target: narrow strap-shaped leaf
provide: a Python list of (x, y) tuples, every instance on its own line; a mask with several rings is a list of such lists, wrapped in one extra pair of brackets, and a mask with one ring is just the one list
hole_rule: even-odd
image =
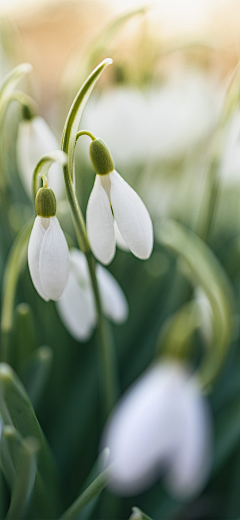
[(29, 396), (32, 403), (35, 409), (40, 400), (44, 390), (49, 377), (52, 365), (53, 357), (53, 350), (48, 346), (41, 346), (31, 353), (24, 363), (20, 369), (20, 376)]
[(75, 98), (73, 102), (67, 117), (63, 131), (62, 139), (62, 143), (61, 147), (63, 151), (67, 153), (68, 159), (67, 168), (70, 173), (74, 172), (74, 153), (76, 140), (76, 136), (78, 131), (82, 114), (88, 99), (96, 82), (99, 78), (106, 66), (112, 63), (112, 59), (108, 58), (103, 61), (95, 68), (87, 79), (82, 86)]
[(13, 426), (7, 426), (3, 428), (1, 443), (1, 463), (7, 480), (11, 488), (11, 500), (9, 509), (6, 518), (9, 520), (15, 520), (22, 517), (34, 485), (36, 474), (36, 460), (35, 460), (39, 445), (38, 441), (34, 438), (30, 437), (23, 439)]
[(44, 481), (50, 495), (52, 493), (53, 501), (57, 491), (57, 480), (56, 471), (52, 456), (43, 433), (39, 424), (28, 396), (22, 384), (10, 366), (4, 363), (0, 363), (0, 411), (4, 425), (10, 425), (15, 427), (17, 431), (21, 434), (23, 438), (31, 436), (35, 437), (39, 442), (38, 465), (40, 474)]
[(13, 310), (16, 285), (19, 275), (27, 257), (27, 243), (31, 230), (33, 222), (32, 217), (26, 224), (25, 226), (17, 236), (13, 244), (8, 257), (6, 269), (4, 274), (3, 289), (3, 300), (1, 320), (1, 329), (2, 333), (7, 333), (11, 330), (13, 323)]
[(173, 220), (166, 220), (161, 222), (159, 229), (156, 230), (157, 236), (162, 243), (173, 250), (187, 263), (189, 279), (196, 285), (200, 285), (204, 291), (209, 301), (212, 311), (212, 326), (213, 330), (212, 339), (212, 343), (207, 352), (201, 368), (201, 378), (204, 385), (211, 383), (218, 373), (221, 367), (228, 348), (232, 329), (233, 301), (232, 289), (225, 273), (214, 254), (210, 249), (199, 237), (189, 230)]
[(1, 86), (0, 87), (0, 111), (8, 98), (11, 94), (15, 87), (22, 78), (28, 73), (32, 70), (32, 65), (28, 63), (22, 63), (16, 67), (7, 75), (3, 81)]
[(79, 512), (91, 502), (106, 486), (108, 482), (108, 469), (105, 469), (87, 488), (74, 502), (60, 518), (59, 520), (74, 520), (78, 518)]
[(14, 325), (14, 340), (13, 353), (11, 360), (11, 366), (17, 369), (17, 373), (19, 368), (29, 356), (36, 348), (36, 343), (35, 330), (32, 311), (30, 305), (27, 303), (20, 303), (16, 308), (15, 314)]
[(9, 344), (9, 336), (11, 332), (13, 324), (14, 308), (16, 289), (20, 273), (27, 260), (27, 244), (30, 234), (33, 222), (32, 217), (18, 234), (13, 243), (8, 256), (6, 267), (4, 274), (2, 303), (1, 326), (1, 361), (9, 361), (9, 354), (8, 350)]

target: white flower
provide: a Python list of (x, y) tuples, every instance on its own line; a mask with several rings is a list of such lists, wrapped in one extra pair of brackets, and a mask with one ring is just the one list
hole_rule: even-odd
[(116, 241), (114, 226), (114, 217), (121, 235), (127, 246), (134, 255), (142, 259), (146, 259), (150, 256), (153, 245), (153, 234), (152, 223), (148, 212), (143, 202), (137, 194), (117, 172), (114, 170), (108, 174), (102, 175), (96, 175), (95, 183), (88, 202), (87, 211), (87, 227), (89, 239), (94, 255), (104, 264), (108, 264), (113, 258), (115, 253)]
[[(70, 254), (70, 265), (71, 267), (67, 284), (63, 293), (57, 304), (57, 309), (62, 320), (67, 329), (76, 340), (84, 340), (88, 339), (97, 323), (97, 318), (92, 287), (85, 255), (77, 249), (71, 249)], [(120, 323), (126, 320), (128, 313), (128, 305), (124, 294), (118, 283), (108, 270), (97, 264), (96, 270), (96, 274), (99, 285), (100, 296), (102, 301), (103, 309), (106, 316), (116, 323)]]
[(161, 474), (168, 489), (175, 497), (182, 498), (189, 497), (199, 492), (206, 482), (209, 473), (211, 461), (211, 424), (209, 412), (196, 378), (190, 374), (183, 364), (169, 360), (158, 364), (150, 368), (126, 393), (110, 417), (103, 439), (103, 446), (109, 447), (110, 451), (109, 469), (110, 483), (113, 490), (124, 495), (132, 495), (140, 493), (149, 487)]
[(199, 72), (175, 72), (164, 82), (152, 89), (148, 88), (144, 91), (134, 88), (119, 86), (103, 92), (100, 96), (95, 94), (90, 99), (83, 115), (82, 123), (83, 127), (90, 128), (94, 135), (101, 135), (102, 139), (108, 143), (118, 168), (126, 167), (130, 164), (138, 164), (159, 160), (171, 160), (186, 153), (190, 148), (209, 135), (217, 120), (222, 94), (208, 76)]
[(56, 216), (48, 217), (50, 218), (37, 216), (34, 223), (29, 242), (28, 251), (28, 261), (31, 278), (36, 289), (42, 298), (47, 301), (52, 300), (58, 300), (62, 293), (67, 282), (69, 270), (69, 256), (67, 243), (64, 235)]
[[(33, 172), (37, 163), (42, 156), (53, 150), (60, 149), (57, 140), (44, 119), (40, 115), (29, 120), (22, 120), (19, 125), (17, 141), (17, 161), (22, 182), (27, 194), (32, 198), (32, 186)], [(64, 191), (64, 180), (61, 166), (55, 162), (50, 168), (48, 176), (48, 186), (53, 189), (57, 199), (63, 197)]]

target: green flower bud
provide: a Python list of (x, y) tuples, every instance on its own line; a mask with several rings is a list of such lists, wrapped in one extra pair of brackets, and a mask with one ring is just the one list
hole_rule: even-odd
[(94, 169), (96, 173), (100, 175), (104, 175), (112, 172), (115, 168), (113, 159), (110, 152), (107, 147), (103, 140), (99, 138), (97, 138), (90, 142), (89, 150), (90, 158)]
[(37, 215), (41, 217), (46, 217), (48, 218), (56, 215), (56, 198), (54, 193), (51, 188), (45, 187), (39, 189), (36, 195), (35, 202), (35, 204)]

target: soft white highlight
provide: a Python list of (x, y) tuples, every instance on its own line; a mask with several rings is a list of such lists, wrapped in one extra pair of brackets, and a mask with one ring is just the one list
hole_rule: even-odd
[(211, 421), (207, 404), (202, 395), (197, 379), (191, 375), (183, 364), (169, 360), (153, 366), (127, 391), (111, 415), (103, 436), (102, 446), (108, 446), (110, 450), (109, 470), (110, 480), (110, 485), (115, 492), (124, 495), (132, 495), (140, 493), (147, 489), (159, 476), (163, 476), (165, 484), (171, 494), (179, 498), (191, 497), (200, 491), (205, 484), (209, 473), (211, 461)]
[(69, 270), (69, 256), (67, 243), (64, 234), (56, 217), (45, 218), (37, 216), (34, 223), (29, 242), (28, 251), (28, 260), (29, 268), (32, 280), (35, 287), (40, 296), (46, 301), (59, 299), (64, 289), (67, 282)]

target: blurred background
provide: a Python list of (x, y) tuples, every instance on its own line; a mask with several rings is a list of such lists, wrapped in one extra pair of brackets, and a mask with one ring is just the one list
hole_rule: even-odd
[[(60, 144), (62, 130), (71, 103), (81, 85), (93, 68), (104, 58), (111, 57), (114, 63), (106, 70), (95, 88), (85, 109), (81, 126), (106, 141), (114, 158), (117, 170), (142, 197), (152, 217), (156, 238), (153, 254), (147, 262), (142, 262), (126, 252), (119, 250), (109, 269), (125, 291), (130, 307), (129, 320), (122, 326), (112, 326), (120, 372), (120, 387), (122, 393), (151, 363), (162, 327), (168, 318), (193, 296), (194, 285), (176, 260), (176, 256), (161, 244), (157, 233), (162, 218), (171, 217), (199, 235), (213, 251), (226, 274), (234, 295), (233, 327), (227, 354), (216, 381), (209, 394), (215, 425), (215, 443), (211, 478), (205, 490), (195, 500), (179, 502), (169, 496), (159, 482), (140, 497), (123, 500), (105, 489), (92, 512), (78, 518), (128, 519), (132, 505), (137, 505), (154, 519), (197, 520), (217, 519), (234, 520), (240, 517), (240, 362), (239, 339), (240, 241), (240, 115), (239, 107), (240, 5), (239, 0), (158, 0), (141, 3), (136, 0), (7, 0), (0, 0), (0, 80), (15, 66), (25, 61), (33, 64), (33, 70), (20, 85), (36, 100), (38, 114), (44, 117)], [(56, 458), (62, 489), (61, 513), (74, 500), (82, 487), (97, 456), (103, 421), (99, 408), (98, 371), (96, 360), (95, 334), (86, 342), (80, 343), (73, 339), (60, 320), (53, 302), (46, 304), (34, 290), (26, 266), (19, 279), (11, 347), (11, 363), (31, 395), (32, 381), (27, 368), (21, 368), (16, 352), (26, 340), (37, 349), (41, 344), (50, 346), (53, 356), (49, 379), (45, 381), (40, 395), (34, 404), (37, 416)], [(1, 201), (1, 226), (0, 263), (2, 284), (8, 253), (15, 237), (33, 212), (33, 206), (21, 180), (16, 154), (17, 124), (22, 118), (21, 109), (13, 104), (7, 114), (4, 131), (7, 154), (7, 197)], [(79, 201), (84, 213), (95, 176), (88, 158), (89, 139), (84, 137), (76, 146), (76, 185)], [(77, 245), (67, 202), (64, 195), (58, 204), (58, 217), (71, 245)], [(198, 357), (205, 340), (199, 331), (194, 338), (193, 362)], [(26, 314), (30, 324), (24, 326)]]

